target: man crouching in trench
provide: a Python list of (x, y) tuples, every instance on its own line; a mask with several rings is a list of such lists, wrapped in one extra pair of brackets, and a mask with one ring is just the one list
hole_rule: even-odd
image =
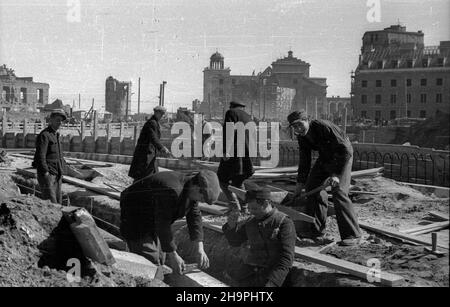
[(274, 208), (270, 199), (270, 190), (265, 188), (255, 186), (247, 191), (246, 196), (249, 210), (252, 216), (244, 222), (238, 222), (240, 214), (239, 211), (233, 211), (228, 217), (228, 221), (223, 227), (223, 231), (230, 245), (238, 247), (246, 241), (249, 246), (248, 255), (241, 266), (236, 270), (229, 274), (239, 287), (281, 287), (285, 280), (293, 264), (295, 251), (296, 233), (293, 221), (285, 214)]
[(129, 250), (146, 258), (159, 267), (160, 271), (165, 262), (166, 254), (168, 258), (168, 263), (175, 273), (182, 274), (185, 269), (185, 262), (178, 254), (171, 227), (175, 221), (185, 216), (191, 241), (196, 245), (198, 264), (201, 269), (209, 268), (209, 260), (203, 248), (203, 238), (202, 217), (198, 202), (204, 202), (210, 204), (217, 200), (220, 192), (219, 180), (214, 172), (202, 170), (195, 177), (176, 172), (161, 172), (144, 178), (135, 182), (121, 193), (120, 205), (121, 209), (121, 233), (127, 242)]

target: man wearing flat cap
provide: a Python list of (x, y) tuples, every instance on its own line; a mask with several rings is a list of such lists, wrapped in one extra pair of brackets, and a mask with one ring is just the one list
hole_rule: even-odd
[(159, 122), (166, 112), (166, 109), (162, 106), (158, 106), (154, 108), (154, 114), (144, 125), (142, 129), (134, 152), (132, 161), (128, 175), (136, 181), (158, 172), (157, 160), (156, 160), (158, 151), (167, 155), (171, 152), (160, 142), (161, 134), (160, 126)]
[(62, 177), (66, 164), (62, 152), (60, 140), (60, 136), (58, 131), (63, 121), (67, 119), (65, 111), (61, 109), (52, 110), (49, 120), (49, 124), (38, 136), (36, 140), (36, 149), (32, 166), (37, 169), (37, 177), (41, 192), (41, 199), (49, 200), (53, 203), (62, 204), (62, 195), (61, 191)]
[(131, 252), (141, 255), (159, 266), (164, 265), (167, 253), (169, 264), (175, 273), (182, 274), (185, 269), (184, 260), (178, 255), (171, 226), (177, 220), (186, 217), (189, 234), (196, 247), (198, 263), (200, 268), (205, 269), (209, 267), (209, 260), (203, 248), (203, 239), (202, 216), (197, 202), (211, 204), (216, 201), (220, 192), (220, 188), (217, 176), (213, 171), (203, 170), (194, 176), (187, 175), (177, 172), (162, 172), (154, 174), (134, 183), (122, 192), (120, 200), (121, 214), (121, 234), (125, 239)]
[[(326, 120), (309, 120), (305, 112), (295, 111), (288, 116), (289, 123), (297, 136), (300, 152), (300, 157), (297, 181), (297, 196), (304, 190), (308, 192), (322, 185), (326, 181), (331, 182), (333, 201), (341, 239), (341, 245), (346, 246), (356, 245), (360, 242), (361, 232), (353, 206), (348, 194), (350, 185), (353, 153), (353, 148), (346, 134), (337, 126)], [(307, 236), (314, 238), (322, 238), (326, 227), (328, 196), (326, 192), (322, 192), (308, 198), (306, 213), (316, 218), (316, 223), (312, 225), (311, 231)], [(319, 152), (319, 157), (311, 169), (311, 154), (313, 150)]]
[[(238, 188), (243, 188), (243, 182), (252, 176), (254, 172), (253, 165), (249, 153), (249, 136), (245, 135), (245, 148), (243, 157), (238, 156), (237, 146), (238, 142), (237, 136), (238, 134), (235, 129), (234, 134), (235, 135), (227, 136), (226, 129), (227, 122), (235, 124), (241, 122), (245, 125), (252, 120), (250, 115), (245, 112), (245, 104), (233, 101), (230, 104), (230, 109), (226, 112), (223, 127), (223, 143), (224, 157), (221, 159), (218, 170), (218, 176), (222, 190), (229, 202), (230, 209), (247, 210), (244, 204), (242, 207), (236, 195), (230, 191), (228, 188), (230, 184)], [(234, 152), (227, 152), (227, 144), (228, 138), (233, 144)]]
[(249, 210), (252, 215), (247, 221), (238, 222), (239, 212), (234, 212), (228, 216), (228, 221), (223, 227), (223, 231), (230, 245), (237, 247), (247, 242), (249, 247), (248, 254), (243, 263), (237, 270), (229, 271), (228, 274), (237, 284), (233, 286), (248, 287), (281, 287), (283, 284), (293, 264), (295, 252), (296, 233), (293, 221), (285, 214), (274, 208), (270, 199), (270, 189), (254, 186), (247, 190), (246, 196)]

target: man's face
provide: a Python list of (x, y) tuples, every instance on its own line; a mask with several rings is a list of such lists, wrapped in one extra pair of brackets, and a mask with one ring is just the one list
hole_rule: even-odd
[(165, 113), (160, 111), (155, 111), (155, 112), (154, 114), (157, 119), (160, 120), (165, 117)]
[(194, 187), (193, 186), (190, 190), (189, 198), (194, 201), (199, 202), (205, 202), (205, 199), (198, 186)]
[(264, 217), (267, 213), (267, 210), (268, 206), (267, 201), (261, 200), (252, 200), (248, 203), (248, 207), (250, 214), (251, 214), (257, 219)]
[(309, 121), (307, 120), (302, 120), (293, 124), (292, 127), (294, 129), (294, 133), (301, 136), (305, 136), (308, 133), (309, 129)]
[(59, 115), (55, 115), (51, 117), (50, 116), (50, 121), (49, 121), (51, 126), (54, 130), (58, 130), (63, 122), (64, 120), (65, 119), (61, 116)]

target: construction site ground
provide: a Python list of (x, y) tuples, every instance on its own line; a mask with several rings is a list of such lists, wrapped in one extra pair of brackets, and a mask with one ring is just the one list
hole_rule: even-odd
[[(64, 269), (59, 263), (61, 250), (54, 246), (54, 232), (61, 227), (61, 207), (42, 200), (35, 196), (21, 194), (16, 185), (20, 176), (11, 171), (0, 171), (0, 202), (5, 205), (0, 211), (0, 286), (74, 286), (67, 281)], [(449, 264), (448, 251), (442, 258), (426, 252), (424, 246), (407, 243), (369, 232), (363, 230), (363, 243), (356, 247), (341, 247), (337, 245), (330, 246), (322, 252), (334, 257), (365, 266), (374, 259), (379, 261), (380, 269), (404, 277), (403, 286), (426, 286), (449, 287)], [(375, 192), (373, 195), (357, 194), (352, 197), (359, 220), (375, 226), (381, 226), (398, 231), (422, 225), (431, 210), (449, 216), (449, 199), (424, 194), (406, 185), (382, 177), (357, 179), (354, 183), (357, 190)], [(376, 286), (368, 281), (335, 271), (324, 266), (297, 259), (287, 281), (288, 286)], [(220, 233), (205, 229), (205, 249), (210, 258), (211, 268), (205, 272), (231, 285), (228, 271), (238, 266), (245, 252), (245, 248), (231, 248)], [(86, 272), (83, 282), (78, 286), (162, 286), (163, 284), (156, 285), (147, 280), (137, 279), (110, 268), (95, 264)], [(127, 175), (129, 166), (120, 164), (112, 164), (108, 167), (92, 167), (99, 175), (91, 181), (99, 185), (114, 186), (119, 191), (133, 182)], [(180, 252), (188, 262), (193, 262), (191, 247), (185, 225), (177, 231), (176, 237)], [(16, 168), (27, 168), (31, 166), (31, 159), (11, 157), (8, 165), (2, 164), (1, 167)], [(335, 217), (330, 216), (328, 220), (327, 235), (339, 241), (339, 233)], [(325, 246), (306, 239), (300, 239), (298, 245), (318, 252)], [(439, 244), (449, 245), (449, 228), (438, 232)], [(291, 182), (272, 181), (267, 183), (287, 190), (293, 190), (295, 186)], [(227, 219), (223, 216), (205, 215), (204, 220), (223, 225)], [(63, 193), (70, 193), (81, 189), (69, 184), (63, 184)], [(430, 239), (430, 233), (418, 237)]]

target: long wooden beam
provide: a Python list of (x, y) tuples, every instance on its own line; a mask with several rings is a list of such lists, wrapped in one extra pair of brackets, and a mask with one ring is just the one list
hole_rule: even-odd
[(415, 234), (416, 236), (416, 233), (430, 230), (430, 232), (433, 231), (444, 229), (448, 227), (449, 227), (450, 223), (449, 221), (445, 221), (445, 222), (432, 223), (427, 225), (420, 226), (408, 229), (401, 231), (402, 233), (407, 234)]
[[(431, 240), (429, 240), (422, 238), (417, 237), (412, 235), (400, 233), (400, 232), (388, 229), (364, 222), (359, 222), (360, 227), (370, 231), (378, 233), (387, 236), (395, 238), (428, 246), (432, 246), (432, 244)], [(438, 248), (439, 247), (443, 249), (449, 250), (449, 246), (444, 245), (442, 244), (438, 244)]]
[(347, 273), (365, 280), (372, 280), (377, 279), (375, 280), (383, 285), (390, 286), (400, 286), (405, 279), (401, 276), (382, 271), (375, 272), (371, 267), (364, 266), (330, 256), (322, 254), (303, 248), (295, 247), (295, 255), (305, 260), (331, 268), (343, 272)]

